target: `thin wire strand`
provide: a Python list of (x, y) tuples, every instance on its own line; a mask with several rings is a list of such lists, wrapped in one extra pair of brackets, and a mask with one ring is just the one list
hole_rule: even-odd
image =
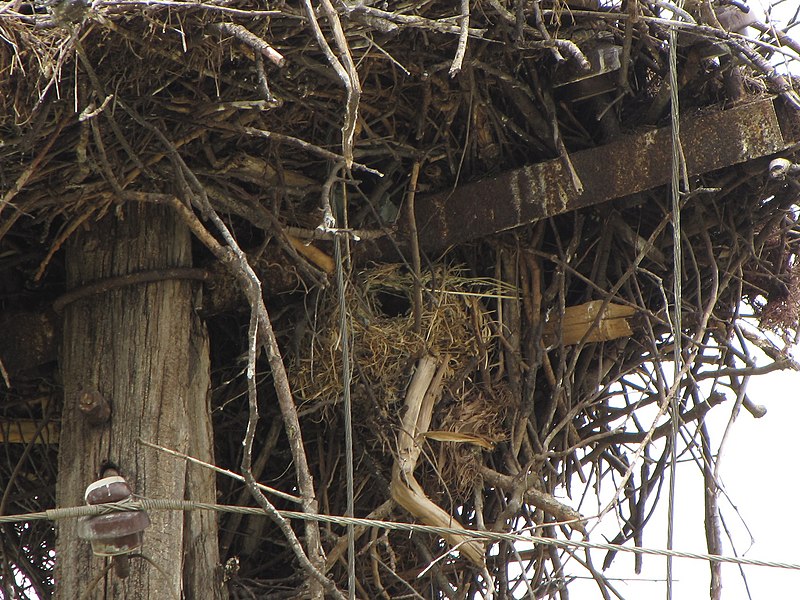
[[(346, 239), (342, 240), (338, 234), (335, 238), (335, 259), (338, 291), (339, 297), (339, 325), (341, 341), (345, 437), (346, 481), (347, 506), (346, 510), (347, 516), (354, 516), (354, 472), (352, 426), (351, 381), (352, 367), (350, 355), (350, 331), (346, 299), (346, 293), (342, 252), (342, 243), (347, 243)], [(348, 596), (351, 600), (355, 600), (355, 537), (353, 525), (348, 523), (347, 528), (348, 554)]]
[[(397, 531), (425, 533), (440, 535), (456, 533), (478, 540), (534, 543), (563, 548), (599, 549), (607, 551), (690, 559), (713, 562), (774, 568), (800, 571), (800, 563), (789, 563), (733, 556), (727, 556), (665, 549), (649, 548), (576, 540), (550, 538), (527, 534), (469, 530), (372, 519), (278, 510), (283, 518), (327, 523), (344, 526), (349, 525), (371, 527)], [(56, 520), (138, 510), (207, 510), (219, 512), (268, 516), (261, 508), (196, 502), (183, 500), (140, 498), (138, 499), (97, 505), (50, 509), (45, 511), (14, 515), (0, 516), (0, 524), (25, 522), (39, 520)]]
[[(680, 138), (680, 112), (678, 92), (677, 53), (677, 32), (674, 26), (669, 27), (669, 75), (671, 131), (671, 183), (670, 187), (672, 210), (673, 234), (673, 288), (674, 302), (673, 309), (674, 376), (673, 383), (675, 393), (671, 396), (669, 405), (672, 427), (670, 435), (670, 452), (667, 533), (667, 549), (672, 550), (674, 542), (675, 494), (677, 463), (677, 448), (679, 407), (682, 373), (682, 261), (680, 188), (683, 157)], [(666, 568), (666, 600), (673, 600), (673, 572), (672, 557), (667, 555)], [(677, 0), (678, 10), (683, 10), (683, 0)]]

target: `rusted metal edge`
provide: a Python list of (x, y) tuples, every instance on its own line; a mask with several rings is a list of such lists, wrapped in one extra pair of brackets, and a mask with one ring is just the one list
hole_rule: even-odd
[[(416, 213), (421, 247), (431, 251), (534, 222), (541, 219), (636, 193), (669, 183), (671, 175), (671, 128), (667, 127), (622, 138), (609, 144), (569, 155), (584, 187), (583, 193), (577, 193), (560, 159), (552, 160), (509, 171), (494, 177), (458, 187), (454, 191), (418, 199)], [(788, 123), (798, 121), (797, 115), (780, 115), (789, 139), (783, 133), (774, 101), (771, 97), (724, 111), (711, 112), (683, 119), (681, 126), (681, 140), (689, 175), (697, 175), (776, 153), (788, 148), (798, 141), (797, 127), (785, 127)]]

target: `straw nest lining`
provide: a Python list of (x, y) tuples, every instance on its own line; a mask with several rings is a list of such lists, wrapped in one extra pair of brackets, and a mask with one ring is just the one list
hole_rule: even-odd
[[(480, 360), (486, 369), (491, 358), (485, 350), (493, 346), (494, 335), (486, 321), (492, 317), (480, 304), (479, 297), (490, 294), (491, 282), (467, 277), (463, 268), (455, 268), (444, 265), (424, 273), (421, 282), (427, 301), (421, 315), (421, 331), (415, 331), (412, 295), (414, 276), (397, 265), (385, 265), (358, 272), (347, 287), (346, 302), (353, 357), (353, 408), (366, 418), (358, 426), (377, 433), (387, 451), (395, 446), (395, 438), (386, 424), (396, 425), (402, 408), (403, 397), (416, 361), (426, 353), (441, 357), (447, 362), (449, 377), (455, 386), (447, 386), (452, 405), (442, 417), (443, 427), (455, 431), (460, 421), (465, 432), (480, 435), (486, 428), (495, 430), (498, 407), (493, 407), (472, 395), (476, 402), (468, 402), (470, 380)], [(342, 364), (338, 297), (334, 288), (318, 298), (309, 330), (299, 344), (301, 351), (292, 370), (293, 386), (301, 411), (332, 410), (342, 401)], [(494, 431), (487, 438), (490, 443), (498, 441), (504, 436)], [(472, 413), (479, 404), (484, 420)]]
[[(17, 1), (0, 14), (0, 195), (0, 258), (4, 311), (46, 306), (64, 291), (59, 250), (71, 234), (109, 212), (123, 217), (131, 202), (163, 202), (177, 194), (188, 205), (200, 187), (234, 230), (268, 289), (320, 289), (330, 265), (301, 253), (328, 211), (347, 215), (350, 226), (378, 236), (405, 205), (410, 187), (422, 194), (607, 143), (624, 133), (663, 126), (669, 118), (667, 25), (675, 16), (664, 3), (636, 2), (587, 10), (587, 3), (473, 2), (461, 74), (450, 76), (461, 33), (453, 2), (389, 3), (385, 14), (367, 3), (337, 14), (362, 87), (351, 171), (343, 170), (347, 91), (313, 34), (311, 19), (299, 7), (280, 4), (270, 11), (245, 1), (204, 4), (100, 2), (75, 17)], [(404, 399), (418, 359), (429, 352), (449, 362), (417, 472), (426, 494), (469, 527), (535, 527), (546, 535), (571, 535), (567, 505), (587, 504), (571, 485), (599, 489), (615, 477), (631, 476), (617, 509), (622, 526), (616, 541), (638, 545), (667, 462), (661, 428), (644, 450), (645, 466), (628, 473), (646, 433), (639, 409), (666, 401), (672, 361), (673, 243), (666, 191), (662, 188), (557, 217), (459, 249), (419, 273), (424, 291), (420, 333), (414, 332), (413, 276), (391, 265), (353, 273), (345, 300), (353, 347), (358, 515), (385, 510)], [(753, 342), (767, 354), (766, 369), (795, 366), (771, 329), (791, 340), (797, 328), (797, 188), (793, 178), (775, 179), (761, 163), (727, 168), (690, 179), (694, 193), (684, 197), (683, 337), (690, 366), (678, 404), (688, 449), (712, 465), (714, 451), (700, 424), (712, 401), (703, 381), (748, 405), (745, 382), (754, 371)], [(297, 295), (275, 298), (274, 318), (295, 386), (304, 437), (325, 513), (344, 514), (339, 299), (327, 288), (313, 308)], [(778, 33), (756, 28), (747, 40), (720, 30), (697, 9), (694, 19), (708, 28), (679, 39), (680, 107), (683, 115), (722, 109), (773, 93), (789, 96), (788, 88), (756, 59)], [(373, 533), (358, 540), (359, 592), (368, 597), (439, 593), (478, 594), (487, 580), (451, 557), (415, 578), (446, 547), (434, 538)], [(246, 325), (237, 313), (237, 299), (213, 318), (217, 457), (221, 466), (238, 469), (247, 410), (240, 357), (246, 350)], [(286, 579), (291, 556), (279, 531), (263, 519), (224, 519), (222, 550), (243, 564), (229, 587), (244, 598), (251, 589), (292, 592), (304, 578), (299, 568)], [(54, 448), (9, 446), (1, 472), (9, 510), (23, 512), (52, 504)], [(581, 73), (581, 60), (598, 40), (623, 48), (629, 66), (604, 94), (576, 103), (553, 85)], [(505, 543), (489, 571), (503, 591), (564, 581), (563, 554), (540, 551), (522, 559)], [(269, 425), (259, 431), (261, 479), (291, 493), (296, 486), (268, 375), (258, 393)], [(8, 553), (45, 598), (51, 585), (52, 530), (35, 527), (3, 534), (4, 549), (25, 548), (26, 558)], [(612, 339), (579, 333), (569, 343), (561, 338), (571, 309), (589, 304), (625, 309), (623, 318), (635, 334)], [(52, 415), (35, 397), (54, 386), (52, 362), (14, 390), (25, 398), (4, 404), (4, 417), (41, 424)], [(249, 501), (237, 484), (220, 480), (220, 499), (234, 503)], [(739, 314), (751, 309), (762, 330), (748, 329)], [(334, 21), (319, 17), (323, 35), (334, 44)], [(325, 549), (339, 548), (341, 529), (330, 528)], [(260, 262), (289, 274), (280, 287)], [(595, 305), (588, 327), (600, 328), (603, 309)], [(382, 516), (408, 520), (410, 514), (394, 506)], [(273, 63), (257, 39), (284, 55)], [(614, 585), (591, 570), (604, 594)], [(778, 39), (786, 52), (798, 52), (789, 38)], [(526, 571), (510, 576), (508, 564), (517, 561)], [(332, 576), (343, 586), (344, 569), (336, 565)], [(322, 254), (333, 254), (329, 242), (316, 241)], [(203, 267), (211, 260), (207, 252), (196, 252)], [(566, 488), (573, 499), (552, 502)], [(420, 178), (409, 185), (416, 163)]]

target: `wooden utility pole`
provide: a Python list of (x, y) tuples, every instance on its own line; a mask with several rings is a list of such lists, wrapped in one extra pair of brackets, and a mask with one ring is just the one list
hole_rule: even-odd
[[(140, 439), (214, 462), (208, 393), (210, 381), (207, 334), (195, 312), (200, 288), (195, 281), (167, 279), (161, 281), (122, 285), (77, 299), (65, 307), (61, 364), (64, 392), (59, 451), (57, 506), (81, 505), (85, 487), (97, 478), (102, 464), (112, 461), (139, 496), (214, 502), (214, 474), (142, 444)], [(144, 532), (143, 558), (130, 558), (130, 575), (122, 580), (106, 569), (108, 559), (93, 556), (89, 543), (78, 538), (76, 520), (59, 521), (56, 549), (56, 598), (63, 600), (81, 598), (127, 600), (197, 598), (222, 599), (215, 515), (201, 512), (157, 511), (150, 514), (152, 525)], [(109, 214), (72, 238), (67, 248), (66, 262), (68, 290), (117, 277), (191, 266), (190, 233), (169, 209), (157, 206), (127, 205), (122, 215)], [(100, 393), (111, 405), (111, 418), (106, 424), (92, 424), (78, 408), (82, 392)]]

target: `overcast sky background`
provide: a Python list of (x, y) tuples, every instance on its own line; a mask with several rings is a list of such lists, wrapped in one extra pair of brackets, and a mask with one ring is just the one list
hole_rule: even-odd
[[(800, 447), (800, 373), (783, 371), (752, 378), (747, 395), (757, 404), (764, 404), (769, 412), (760, 420), (741, 410), (722, 455), (721, 480), (724, 490), (719, 503), (721, 514), (732, 540), (722, 531), (726, 555), (733, 555), (732, 542), (738, 555), (772, 561), (800, 563), (800, 519), (797, 514), (800, 501), (800, 462), (797, 455)], [(677, 550), (706, 553), (702, 475), (694, 462), (679, 463), (676, 481), (676, 515), (673, 547)], [(800, 599), (800, 571), (748, 566), (742, 567), (749, 587), (749, 595), (738, 566), (723, 565), (723, 600)], [(605, 574), (624, 598), (634, 600), (666, 597), (666, 559), (645, 555), (642, 575), (634, 575), (634, 554), (620, 553)], [(689, 600), (709, 598), (709, 566), (701, 560), (674, 559), (673, 599)], [(665, 484), (656, 514), (646, 527), (643, 545), (650, 548), (666, 548), (668, 490)], [(718, 447), (733, 407), (733, 397), (711, 411), (706, 418), (714, 447)], [(570, 599), (575, 600), (592, 600), (601, 596), (593, 580), (579, 579), (569, 583)], [(609, 542), (620, 528), (612, 512), (592, 535), (592, 540), (601, 542), (605, 532)], [(773, 12), (773, 20), (786, 19), (800, 8), (800, 0), (784, 0)], [(580, 577), (588, 576), (584, 569), (573, 563), (568, 571)], [(601, 566), (605, 554), (595, 551), (592, 556), (596, 567)], [(800, 74), (800, 64), (795, 63), (790, 68)], [(759, 1), (751, 0), (748, 5), (756, 9)], [(585, 514), (591, 514), (591, 507), (586, 507)], [(574, 507), (575, 502), (563, 499)], [(799, 26), (794, 35), (800, 35)]]
[[(778, 372), (752, 379), (747, 394), (756, 403), (768, 407), (767, 415), (757, 420), (744, 410), (740, 412), (723, 453), (720, 476), (725, 492), (719, 503), (721, 513), (739, 555), (771, 561), (800, 563), (800, 521), (797, 517), (797, 507), (800, 496), (796, 450), (800, 437), (800, 374), (793, 372)], [(679, 463), (676, 481), (676, 515), (673, 547), (677, 550), (706, 553), (702, 475), (694, 462)], [(749, 597), (738, 566), (723, 565), (723, 600), (800, 599), (800, 571), (742, 566), (750, 591)], [(645, 555), (643, 573), (637, 577), (634, 573), (634, 555), (620, 553), (604, 575), (613, 579), (612, 583), (625, 599), (666, 598), (666, 559)], [(709, 566), (701, 560), (674, 559), (673, 598), (680, 600), (709, 598)], [(667, 488), (665, 484), (656, 514), (645, 528), (644, 547), (666, 548), (667, 514)], [(731, 399), (710, 412), (707, 418), (713, 445), (719, 444), (733, 406)], [(600, 597), (596, 584), (590, 580), (580, 580), (570, 583), (570, 598), (584, 600)], [(618, 531), (614, 516), (610, 514), (593, 534), (593, 541), (603, 541), (602, 532), (607, 532), (609, 539)], [(722, 530), (726, 556), (735, 554), (724, 530)], [(603, 552), (592, 555), (596, 568), (602, 564)], [(586, 572), (576, 566), (572, 572), (585, 577)]]
[[(722, 454), (720, 476), (724, 491), (718, 504), (731, 539), (722, 531), (726, 555), (736, 554), (769, 561), (800, 563), (800, 519), (797, 514), (800, 501), (800, 467), (797, 460), (800, 446), (800, 372), (784, 371), (751, 378), (747, 393), (754, 403), (766, 406), (769, 413), (757, 420), (744, 410), (739, 414)], [(706, 553), (702, 475), (695, 463), (685, 462), (678, 465), (676, 481), (676, 515), (673, 547), (677, 550)], [(723, 600), (800, 599), (800, 571), (760, 567), (742, 566), (750, 594), (737, 565), (723, 565)], [(642, 575), (634, 575), (634, 554), (619, 554), (610, 569), (604, 573), (625, 599), (666, 598), (666, 558), (645, 555)], [(688, 600), (709, 598), (710, 573), (707, 563), (699, 560), (673, 559), (673, 599)], [(656, 515), (645, 529), (644, 547), (666, 548), (668, 491), (665, 485)], [(714, 448), (718, 447), (734, 405), (731, 399), (709, 412), (706, 420)], [(568, 586), (572, 600), (587, 600), (601, 597), (593, 580), (576, 580)], [(800, 0), (784, 0), (773, 8), (772, 20), (778, 22), (790, 18), (800, 7)], [(608, 532), (610, 540), (619, 529), (613, 515), (609, 515), (593, 534), (593, 541), (604, 541), (597, 533)], [(604, 553), (594, 553), (595, 567), (601, 566)], [(783, 66), (800, 74), (800, 62)], [(586, 577), (585, 570), (576, 566), (572, 572)], [(756, 10), (760, 3), (751, 0), (748, 4)], [(770, 2), (760, 2), (762, 14)], [(792, 32), (796, 40), (800, 32), (799, 26)], [(800, 360), (800, 351), (795, 349), (795, 358)]]

